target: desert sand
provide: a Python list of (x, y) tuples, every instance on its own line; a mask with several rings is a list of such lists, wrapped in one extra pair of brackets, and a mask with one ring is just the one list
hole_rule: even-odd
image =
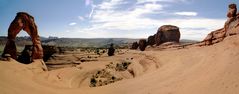
[[(43, 71), (41, 65), (41, 60), (36, 60), (31, 64), (28, 65), (19, 63), (13, 59), (9, 61), (0, 61), (0, 88), (1, 94), (239, 94), (239, 42), (239, 35), (226, 37), (222, 42), (209, 46), (197, 47), (193, 47), (181, 49), (162, 50), (152, 49), (148, 49), (142, 52), (137, 50), (122, 50), (121, 53), (117, 53), (115, 56), (109, 57), (105, 54), (96, 58), (98, 59), (70, 66), (49, 71)], [(113, 73), (116, 77), (123, 78), (120, 80), (103, 86), (95, 87), (89, 87), (91, 78), (98, 70), (106, 69), (106, 65), (112, 62), (116, 63), (124, 61), (132, 62), (125, 71), (116, 71), (108, 69), (107, 70)], [(79, 51), (72, 54), (65, 54), (69, 56), (61, 56), (66, 59), (71, 60), (82, 55)], [(54, 63), (59, 61), (50, 61)]]

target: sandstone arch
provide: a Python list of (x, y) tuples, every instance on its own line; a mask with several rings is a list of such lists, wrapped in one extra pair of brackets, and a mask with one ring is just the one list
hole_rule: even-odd
[(2, 56), (5, 57), (6, 54), (10, 54), (13, 59), (17, 59), (17, 52), (15, 43), (15, 39), (18, 33), (22, 30), (26, 31), (30, 36), (32, 40), (33, 45), (32, 58), (33, 59), (42, 59), (43, 57), (43, 49), (41, 45), (40, 36), (39, 38), (37, 27), (34, 21), (34, 17), (28, 14), (29, 13), (22, 12), (18, 12), (15, 18), (11, 23), (8, 29), (8, 40), (4, 49)]

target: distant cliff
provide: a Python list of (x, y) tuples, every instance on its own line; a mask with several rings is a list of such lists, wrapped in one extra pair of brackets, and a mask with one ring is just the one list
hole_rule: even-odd
[[(108, 44), (113, 43), (118, 46), (122, 46), (122, 45), (126, 46), (131, 43), (139, 39), (118, 38), (88, 38), (90, 39), (84, 38), (61, 38), (53, 37), (55, 38), (50, 37), (50, 38), (41, 37), (42, 44), (49, 45), (61, 46), (76, 47), (106, 47)], [(27, 37), (17, 37), (16, 40), (16, 45), (19, 46), (24, 46), (28, 44), (32, 44), (31, 39), (32, 38), (25, 36)], [(7, 38), (6, 36), (0, 36), (0, 45), (2, 46), (6, 44)]]

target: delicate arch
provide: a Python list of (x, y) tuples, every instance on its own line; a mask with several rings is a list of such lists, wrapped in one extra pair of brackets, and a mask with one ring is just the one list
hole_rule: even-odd
[(43, 47), (42, 49), (40, 38), (38, 34), (37, 27), (34, 21), (34, 17), (33, 17), (27, 13), (23, 12), (18, 12), (15, 18), (10, 25), (8, 29), (8, 36), (7, 38), (8, 40), (4, 49), (2, 56), (5, 57), (6, 54), (10, 54), (13, 59), (17, 59), (17, 52), (15, 42), (16, 37), (18, 33), (22, 30), (26, 31), (30, 36), (32, 40), (33, 45), (32, 58), (33, 59), (42, 59), (43, 57)]

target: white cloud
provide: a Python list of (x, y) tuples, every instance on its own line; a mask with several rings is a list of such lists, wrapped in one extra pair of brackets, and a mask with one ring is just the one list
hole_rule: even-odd
[(177, 12), (173, 13), (176, 15), (187, 16), (197, 16), (199, 14), (196, 12), (189, 12), (183, 11), (185, 12)]
[(92, 7), (91, 11), (89, 15), (89, 18), (91, 18), (94, 12), (96, 6), (94, 5), (92, 5)]
[(155, 2), (153, 3), (158, 2), (184, 2), (189, 0), (137, 0), (138, 5), (139, 4), (144, 3), (146, 3)]
[(154, 19), (143, 15), (152, 14), (156, 14), (160, 16), (160, 13), (165, 12), (165, 7), (166, 6), (161, 3), (154, 3), (157, 1), (172, 2), (187, 1), (185, 0), (138, 0), (138, 2), (148, 2), (144, 4), (136, 4), (130, 9), (118, 10), (118, 7), (120, 7), (120, 5), (125, 4), (127, 0), (104, 0), (101, 4), (97, 5), (92, 9), (91, 16), (91, 21), (89, 22), (92, 24), (88, 27), (82, 28), (76, 28), (72, 29), (73, 33), (71, 35), (72, 37), (74, 33), (74, 37), (75, 36), (87, 38), (98, 37), (116, 37), (139, 38), (146, 38), (150, 35), (155, 34), (158, 28), (163, 25), (169, 24), (178, 26), (180, 29), (182, 37), (180, 38), (187, 39), (194, 39), (201, 40), (211, 31), (218, 29), (222, 27), (225, 21), (225, 19), (212, 19), (199, 17), (197, 16), (197, 12), (177, 12), (173, 15), (195, 16), (192, 18), (187, 17), (183, 18), (176, 18)]
[(73, 26), (77, 24), (78, 23), (73, 22), (68, 24), (71, 26)]
[(119, 5), (127, 3), (126, 1), (128, 0), (104, 0), (102, 3), (97, 6), (99, 9), (106, 9), (104, 10), (112, 9), (116, 8), (117, 5)]
[(163, 9), (163, 5), (154, 3), (149, 3), (144, 5), (144, 9), (151, 10), (151, 11), (158, 10), (162, 10)]
[(71, 31), (70, 30), (66, 30), (67, 33)]
[(78, 19), (82, 21), (86, 19), (82, 16), (78, 16)]
[(85, 0), (85, 5), (87, 6), (91, 4), (93, 2), (90, 0)]

